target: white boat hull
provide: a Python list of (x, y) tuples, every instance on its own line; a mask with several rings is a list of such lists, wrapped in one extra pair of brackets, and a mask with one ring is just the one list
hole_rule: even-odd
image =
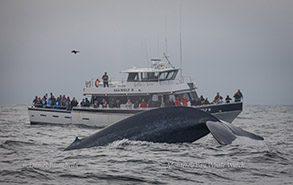
[(71, 111), (62, 110), (45, 108), (29, 108), (28, 111), (31, 124), (71, 124), (72, 122), (72, 118)]
[(126, 118), (134, 114), (129, 114), (111, 113), (106, 113), (94, 112), (78, 111), (74, 110), (71, 114), (72, 114), (72, 124), (79, 125), (84, 125), (94, 127), (105, 127), (111, 124)]
[[(75, 108), (71, 111), (62, 110), (45, 108), (28, 108), (31, 124), (65, 124), (84, 125), (92, 127), (105, 127), (116, 122), (138, 113), (148, 109), (124, 109), (94, 108)], [(242, 103), (230, 103), (232, 104), (211, 105), (194, 107), (196, 108), (210, 113), (219, 119), (230, 123), (241, 113), (242, 109)]]

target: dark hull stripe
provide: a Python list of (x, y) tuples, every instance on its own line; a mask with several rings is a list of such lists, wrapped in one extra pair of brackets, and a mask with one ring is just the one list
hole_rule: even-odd
[(67, 125), (68, 124), (68, 125), (72, 123), (56, 123), (44, 122), (39, 122), (31, 121), (31, 123), (30, 121), (31, 125)]

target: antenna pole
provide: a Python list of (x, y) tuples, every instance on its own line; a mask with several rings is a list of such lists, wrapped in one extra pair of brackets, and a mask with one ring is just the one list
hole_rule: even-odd
[(165, 19), (165, 53), (167, 54), (168, 53), (167, 48), (167, 29), (166, 16)]
[(182, 65), (182, 45), (181, 30), (181, 7), (180, 10), (180, 64), (181, 72), (180, 70), (181, 80), (183, 76), (182, 73), (183, 73), (182, 70), (183, 72)]

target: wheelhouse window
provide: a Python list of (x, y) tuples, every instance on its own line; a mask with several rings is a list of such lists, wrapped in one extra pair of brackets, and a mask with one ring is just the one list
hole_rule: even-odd
[(142, 81), (158, 81), (159, 73), (157, 72), (144, 72), (140, 74), (142, 75)]
[(174, 80), (176, 76), (178, 70), (173, 70), (171, 71), (161, 72), (159, 78), (160, 81), (167, 80)]
[(139, 81), (139, 77), (138, 73), (129, 73), (127, 81), (131, 82), (138, 81)]
[(174, 80), (178, 71), (179, 70), (170, 70), (172, 71), (156, 72), (145, 72), (133, 73), (129, 73), (127, 81), (130, 82), (137, 82), (141, 81), (148, 82), (162, 81), (167, 80)]
[(163, 72), (159, 74), (161, 75), (160, 76), (159, 79), (162, 80), (166, 80), (168, 75), (168, 72)]
[(158, 79), (159, 73), (157, 72), (149, 72), (148, 75), (148, 79), (151, 81), (157, 81)]
[(175, 71), (170, 71), (168, 74), (167, 79), (170, 80), (174, 78), (176, 77), (174, 77)]

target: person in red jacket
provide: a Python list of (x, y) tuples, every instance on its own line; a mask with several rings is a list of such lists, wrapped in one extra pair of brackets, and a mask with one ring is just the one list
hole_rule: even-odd
[(181, 106), (181, 102), (179, 101), (179, 97), (176, 97), (175, 104), (175, 106)]
[(140, 108), (147, 108), (147, 104), (143, 98), (142, 101), (140, 104)]
[(182, 104), (182, 106), (187, 106), (188, 101), (190, 101), (185, 97), (187, 96), (183, 96), (183, 99), (181, 100)]

